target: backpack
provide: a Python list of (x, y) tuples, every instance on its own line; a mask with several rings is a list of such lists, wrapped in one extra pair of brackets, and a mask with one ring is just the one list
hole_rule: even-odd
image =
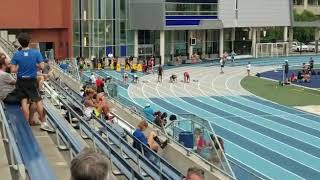
[[(69, 106), (80, 116), (83, 116), (83, 112), (82, 109), (81, 109), (78, 107), (73, 105)], [(67, 121), (70, 121), (69, 117), (69, 113), (66, 113), (64, 117)], [(71, 112), (71, 119), (75, 118), (75, 117)]]

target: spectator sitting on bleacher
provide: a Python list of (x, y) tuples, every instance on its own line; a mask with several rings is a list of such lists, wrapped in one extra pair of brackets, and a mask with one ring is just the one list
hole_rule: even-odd
[(148, 123), (145, 121), (141, 121), (138, 125), (136, 129), (133, 134), (134, 137), (140, 141), (141, 142), (136, 141), (136, 139), (133, 143), (133, 147), (137, 149), (141, 152), (143, 152), (142, 151), (141, 147), (140, 142), (144, 144), (146, 145), (156, 152), (158, 152), (159, 148), (159, 144), (162, 149), (166, 147), (168, 142), (167, 141), (161, 142), (159, 138), (157, 137), (156, 133), (152, 131), (149, 135), (147, 139), (144, 133), (143, 133), (148, 127)]
[(19, 97), (15, 88), (16, 81), (11, 74), (7, 72), (7, 70), (9, 67), (9, 61), (3, 53), (0, 53), (0, 88), (1, 86), (0, 95), (0, 100), (4, 102), (4, 103), (13, 104), (20, 104), (21, 98)]
[(46, 59), (42, 62), (44, 62), (44, 69), (41, 71), (40, 69), (37, 74), (38, 87), (41, 93), (44, 93), (44, 81), (46, 81), (48, 79), (51, 72), (51, 70), (48, 59)]
[(208, 161), (217, 166), (220, 165), (222, 165), (223, 162), (220, 161), (223, 161), (223, 154), (225, 149), (224, 148), (224, 143), (222, 138), (218, 136), (215, 137), (212, 133), (210, 136), (211, 141), (208, 145), (210, 148), (211, 146), (211, 153), (206, 158)]
[(104, 91), (104, 80), (102, 78), (98, 77), (96, 80), (96, 81), (95, 85), (96, 83), (97, 93), (105, 92)]
[(154, 118), (154, 111), (151, 107), (150, 104), (146, 104), (143, 110), (144, 113), (147, 118), (147, 119), (152, 121)]
[(192, 167), (188, 169), (186, 178), (183, 180), (203, 180), (205, 179), (204, 172), (202, 169), (196, 167)]
[(70, 168), (71, 174), (71, 180), (109, 180), (109, 174), (108, 161), (105, 156), (90, 149), (86, 148), (75, 157), (71, 162)]
[(26, 33), (22, 33), (18, 36), (18, 40), (22, 47), (22, 51), (17, 51), (13, 56), (11, 63), (12, 63), (11, 68), (11, 73), (17, 73), (17, 79), (16, 86), (19, 96), (23, 98), (21, 102), (22, 109), (25, 114), (25, 117), (29, 117), (29, 109), (28, 102), (34, 102), (36, 105), (37, 112), (39, 116), (41, 123), (41, 129), (47, 131), (52, 131), (52, 129), (47, 123), (45, 118), (45, 114), (40, 94), (38, 93), (37, 82), (37, 69), (43, 70), (44, 68), (43, 58), (41, 54), (38, 50), (31, 49), (29, 48), (30, 36)]
[(167, 119), (167, 114), (166, 112), (162, 113), (161, 112), (157, 112), (156, 115), (155, 120), (154, 118), (154, 123), (163, 130), (164, 130), (164, 128), (167, 122), (166, 117)]
[(110, 107), (107, 103), (102, 93), (97, 94), (95, 90), (91, 88), (89, 88), (85, 90), (85, 95), (84, 104), (85, 108), (84, 113), (87, 118), (90, 118), (92, 113), (94, 113), (96, 117), (99, 117), (103, 111), (106, 120), (110, 120), (114, 117), (110, 115)]

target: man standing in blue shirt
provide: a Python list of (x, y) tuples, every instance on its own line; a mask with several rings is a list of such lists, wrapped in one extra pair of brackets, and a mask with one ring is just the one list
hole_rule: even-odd
[[(16, 88), (18, 93), (23, 97), (28, 97), (21, 100), (21, 104), (25, 117), (29, 117), (29, 112), (28, 101), (30, 100), (32, 103), (36, 103), (37, 110), (41, 123), (41, 129), (47, 131), (53, 131), (46, 122), (42, 100), (37, 87), (37, 72), (38, 68), (43, 71), (44, 67), (43, 58), (41, 54), (38, 50), (32, 49), (29, 48), (30, 36), (26, 33), (22, 33), (18, 36), (18, 40), (22, 48), (21, 50), (16, 52), (13, 57), (11, 63), (12, 64), (11, 69), (11, 73), (17, 73), (17, 77)], [(29, 122), (32, 120), (28, 118)]]

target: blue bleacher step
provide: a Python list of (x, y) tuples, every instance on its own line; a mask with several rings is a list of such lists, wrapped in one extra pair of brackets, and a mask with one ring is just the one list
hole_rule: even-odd
[(56, 178), (50, 166), (48, 161), (44, 155), (27, 122), (23, 114), (20, 109), (19, 105), (6, 105), (5, 108), (8, 118), (9, 125), (11, 126), (12, 130), (17, 142), (19, 150), (23, 153), (21, 155), (30, 179), (36, 180), (40, 180), (44, 179), (49, 180), (55, 180)]

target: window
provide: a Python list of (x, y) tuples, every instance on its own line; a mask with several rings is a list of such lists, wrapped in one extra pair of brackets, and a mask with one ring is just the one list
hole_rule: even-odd
[(293, 3), (295, 5), (304, 5), (304, 0), (294, 0)]
[(217, 4), (215, 3), (166, 3), (166, 14), (169, 15), (217, 15)]

